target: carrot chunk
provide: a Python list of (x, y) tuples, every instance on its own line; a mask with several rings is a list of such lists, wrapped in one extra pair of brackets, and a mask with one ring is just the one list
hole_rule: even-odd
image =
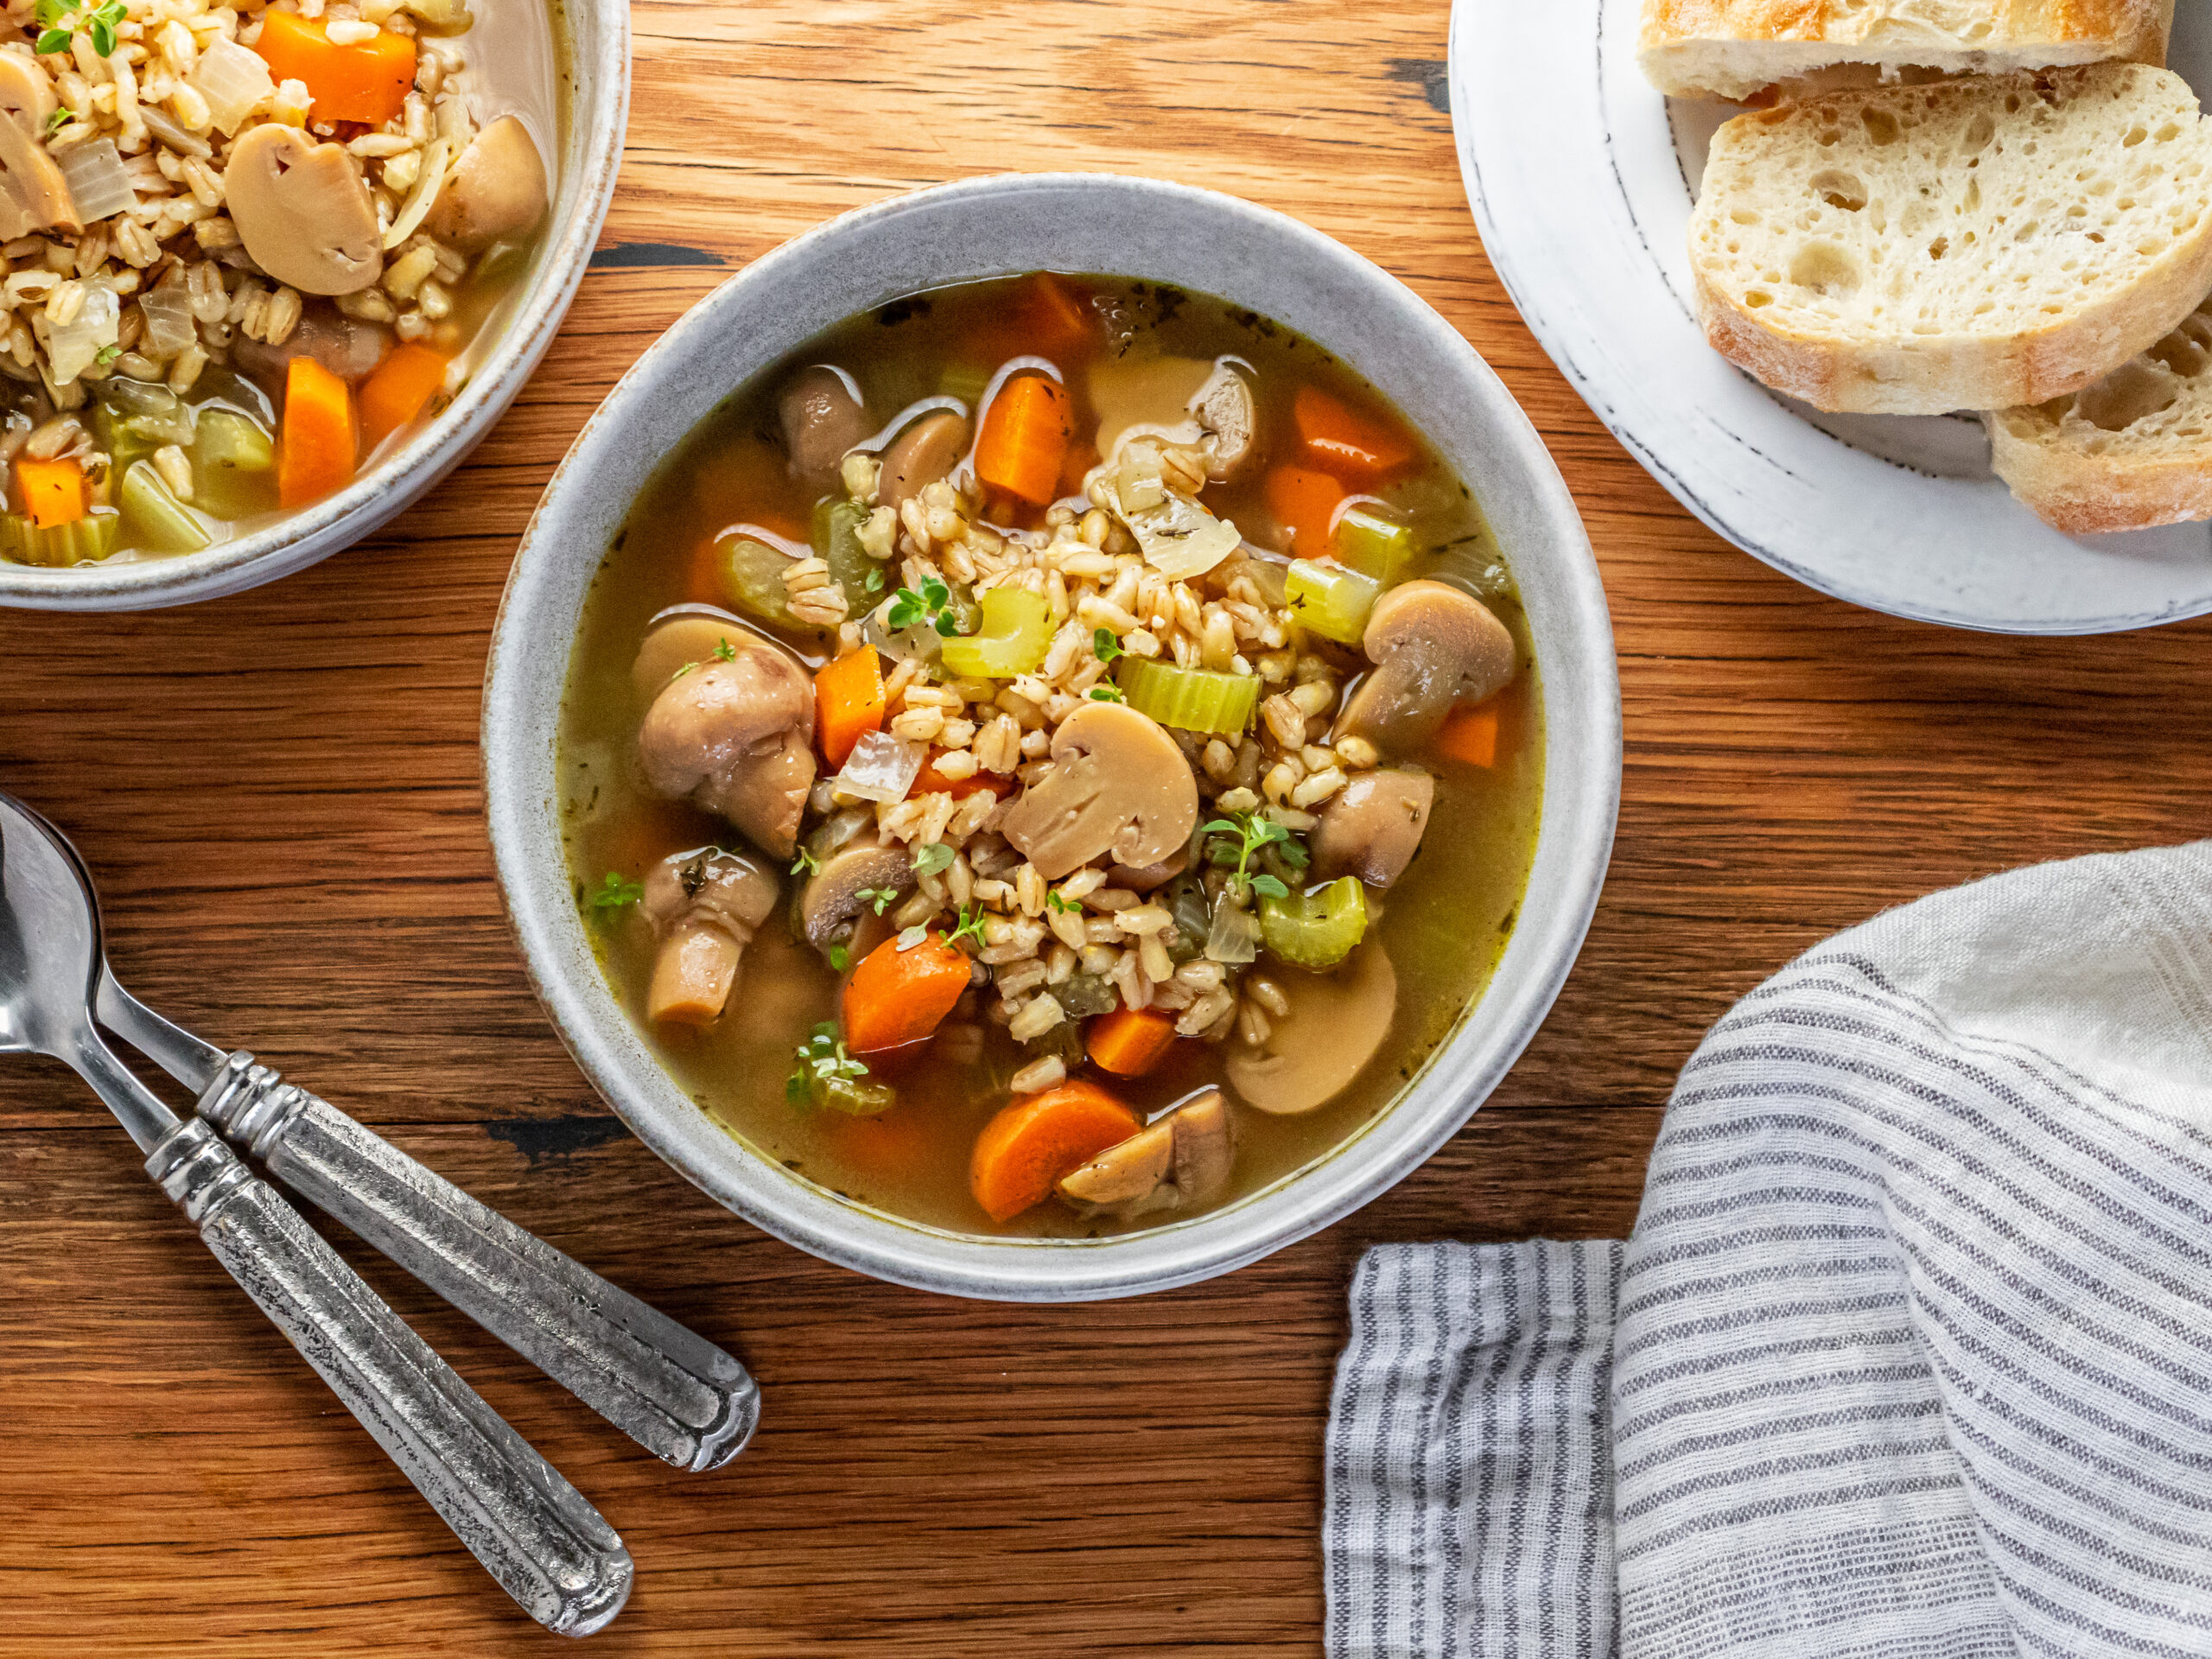
[(1414, 459), (1414, 449), (1405, 434), (1358, 414), (1317, 387), (1301, 385), (1293, 397), (1293, 417), (1306, 461), (1337, 477), (1357, 482), (1372, 482), (1403, 467)]
[(1084, 1032), (1084, 1044), (1090, 1058), (1103, 1069), (1121, 1077), (1138, 1077), (1148, 1071), (1159, 1062), (1176, 1037), (1173, 1020), (1155, 1011), (1120, 1008), (1091, 1020)]
[(317, 122), (354, 122), (378, 127), (401, 114), (416, 73), (416, 48), (414, 40), (382, 29), (370, 40), (344, 45), (329, 41), (325, 22), (270, 8), (264, 11), (262, 30), (255, 47), (277, 82), (293, 79), (305, 85), (313, 101), (312, 116)]
[(826, 665), (816, 674), (817, 731), (825, 760), (831, 768), (842, 767), (861, 734), (880, 730), (887, 703), (879, 655), (874, 646), (864, 645)]
[(1311, 560), (1325, 556), (1331, 549), (1333, 518), (1347, 493), (1334, 477), (1326, 473), (1294, 466), (1281, 466), (1271, 471), (1265, 480), (1264, 493), (1268, 510), (1292, 535), (1290, 551), (1294, 556)]
[(970, 982), (969, 959), (934, 932), (910, 949), (902, 951), (896, 938), (884, 942), (855, 968), (843, 992), (842, 1008), (846, 1043), (853, 1053), (869, 1053), (899, 1047), (928, 1037), (951, 1010)]
[(353, 478), (358, 461), (358, 444), (352, 397), (346, 382), (310, 357), (303, 355), (289, 361), (278, 470), (280, 503), (287, 509), (305, 505), (341, 489)]
[(978, 1136), (970, 1160), (970, 1188), (980, 1206), (995, 1222), (1007, 1221), (1046, 1198), (1056, 1182), (1106, 1149), (1137, 1133), (1143, 1125), (1129, 1108), (1095, 1084), (1077, 1081), (1008, 1105), (992, 1118)]
[(1441, 753), (1471, 766), (1488, 768), (1496, 763), (1501, 723), (1499, 710), (1495, 701), (1477, 706), (1457, 708), (1446, 719), (1433, 742)]
[(76, 460), (59, 457), (45, 461), (19, 454), (15, 464), (16, 480), (26, 512), (34, 525), (42, 529), (68, 524), (85, 518), (88, 511), (85, 473)]
[(448, 360), (448, 356), (418, 342), (402, 344), (391, 352), (360, 388), (359, 398), (364, 450), (372, 451), (389, 435), (414, 422), (442, 386)]
[(1074, 434), (1068, 393), (1063, 385), (1040, 373), (1021, 373), (1003, 384), (986, 414), (976, 454), (976, 473), (985, 485), (1035, 505), (1047, 505), (1055, 499), (1064, 461)]

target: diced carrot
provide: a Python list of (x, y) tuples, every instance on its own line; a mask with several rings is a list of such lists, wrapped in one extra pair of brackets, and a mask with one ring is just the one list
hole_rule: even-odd
[(1015, 309), (1025, 339), (1023, 349), (1027, 353), (1055, 357), (1078, 350), (1094, 340), (1097, 333), (1096, 320), (1077, 302), (1063, 280), (1046, 271), (1035, 274)]
[(1054, 1184), (1107, 1148), (1138, 1132), (1143, 1125), (1129, 1108), (1095, 1084), (1078, 1080), (1007, 1106), (990, 1120), (976, 1139), (970, 1162), (971, 1192), (992, 1220), (1003, 1223), (1049, 1197)]
[(353, 477), (358, 458), (358, 442), (351, 394), (346, 382), (309, 356), (299, 355), (289, 361), (279, 458), (279, 493), (281, 505), (287, 509), (305, 505), (341, 489)]
[(388, 435), (413, 423), (443, 385), (448, 356), (419, 342), (401, 344), (391, 351), (362, 385), (359, 394), (363, 449), (372, 452)]
[(985, 485), (1035, 505), (1046, 505), (1055, 499), (1065, 454), (1074, 435), (1070, 397), (1064, 385), (1043, 373), (1020, 373), (1003, 383), (986, 413), (976, 454), (976, 474)]
[(817, 736), (827, 764), (833, 769), (842, 767), (861, 734), (880, 729), (887, 705), (880, 658), (874, 646), (864, 645), (825, 665), (815, 677)]
[(1268, 509), (1293, 537), (1289, 551), (1295, 556), (1315, 560), (1327, 555), (1332, 544), (1331, 537), (1335, 512), (1347, 493), (1334, 477), (1325, 473), (1293, 466), (1281, 466), (1269, 472), (1263, 489)]
[(1014, 790), (1014, 779), (979, 770), (965, 778), (948, 778), (938, 769), (938, 762), (947, 751), (933, 748), (908, 792), (908, 799), (935, 792), (949, 793), (957, 799), (986, 791), (1002, 799)]
[(928, 1037), (951, 1010), (970, 982), (969, 959), (934, 932), (910, 949), (902, 951), (894, 938), (874, 949), (854, 970), (842, 995), (845, 1040), (851, 1052), (868, 1053), (900, 1047)]
[(1443, 754), (1470, 766), (1488, 769), (1496, 763), (1501, 721), (1496, 699), (1479, 705), (1456, 709), (1446, 719), (1434, 740), (1436, 748)]
[(85, 474), (79, 461), (66, 457), (41, 460), (19, 454), (15, 463), (16, 480), (27, 515), (38, 529), (69, 524), (85, 518), (88, 510)]
[(1338, 477), (1357, 482), (1372, 482), (1407, 466), (1414, 457), (1414, 447), (1405, 435), (1357, 413), (1319, 388), (1306, 384), (1298, 388), (1293, 398), (1293, 418), (1307, 461)]
[(413, 39), (383, 29), (366, 41), (348, 44), (330, 41), (325, 22), (270, 8), (262, 12), (262, 30), (254, 48), (264, 59), (274, 80), (296, 79), (304, 84), (313, 101), (312, 118), (320, 123), (357, 122), (376, 128), (400, 115), (416, 73), (416, 48)]
[(1176, 1037), (1174, 1020), (1154, 1011), (1124, 1008), (1093, 1019), (1084, 1031), (1084, 1044), (1090, 1058), (1107, 1071), (1123, 1077), (1139, 1077), (1152, 1070)]

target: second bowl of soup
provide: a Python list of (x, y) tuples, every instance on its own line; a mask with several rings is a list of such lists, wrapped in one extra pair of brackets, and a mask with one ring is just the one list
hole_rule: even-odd
[[(1473, 354), (1403, 289), (1304, 227), (1216, 196), (1130, 181), (1062, 178), (957, 186), (839, 220), (739, 277), (648, 356), (578, 443), (519, 558), (493, 659), (486, 750), (501, 872), (542, 991), (593, 1077), (645, 1138), (723, 1202), (811, 1249), (885, 1276), (966, 1294), (1041, 1299), (1124, 1294), (1217, 1272), (1310, 1230), (1388, 1185), (1459, 1125), (1527, 1039), (1579, 944), (1609, 838), (1618, 754), (1609, 645), (1586, 543), (1541, 448)], [(825, 271), (854, 284), (844, 315), (810, 327)], [(652, 434), (670, 405), (693, 418)]]

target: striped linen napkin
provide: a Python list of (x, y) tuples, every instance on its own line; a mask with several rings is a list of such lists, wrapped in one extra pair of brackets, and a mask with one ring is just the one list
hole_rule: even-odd
[(2212, 841), (2182, 849), (2080, 860), (2000, 876), (1891, 912), (1815, 950), (1740, 1003), (1704, 1040), (1676, 1085), (1629, 1242), (1383, 1246), (1358, 1265), (1329, 1427), (1324, 1536), (1330, 1655), (1598, 1659), (1980, 1659), (1991, 1655), (2212, 1656)]

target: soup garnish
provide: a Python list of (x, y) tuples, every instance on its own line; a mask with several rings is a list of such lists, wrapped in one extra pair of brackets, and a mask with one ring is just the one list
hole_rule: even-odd
[(443, 406), (467, 375), (467, 348), (519, 274), (548, 207), (546, 165), (522, 117), (505, 112), (480, 126), (473, 99), (471, 15), (464, 0), (340, 0), (327, 5), (225, 3), (220, 0), (41, 0), (13, 13), (22, 36), (0, 43), (0, 456), (8, 469), (0, 558), (43, 566), (193, 552), (341, 490), (373, 454)]
[(1471, 496), (1421, 436), (1344, 366), (1269, 321), (1203, 297), (1126, 280), (1043, 274), (918, 295), (832, 331), (733, 396), (659, 467), (607, 558), (574, 649), (560, 760), (571, 868), (611, 981), (675, 1077), (738, 1135), (826, 1186), (920, 1222), (960, 1230), (1075, 1236), (1179, 1219), (1261, 1189), (1337, 1145), (1401, 1089), (1479, 993), (1510, 930), (1533, 849), (1541, 717), (1519, 605)]

